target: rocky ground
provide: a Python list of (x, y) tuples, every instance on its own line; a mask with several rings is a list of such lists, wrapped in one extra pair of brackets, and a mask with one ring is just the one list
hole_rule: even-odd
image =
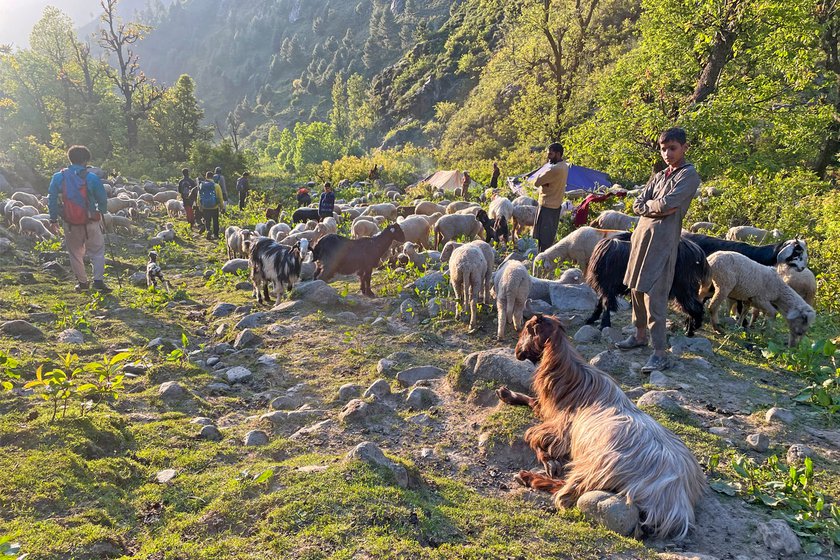
[[(495, 341), (495, 312), (483, 308), (480, 332), (471, 335), (452, 315), (451, 299), (413, 290), (416, 274), (390, 270), (374, 274), (375, 300), (360, 296), (355, 278), (301, 283), (290, 297), (276, 306), (258, 308), (240, 274), (222, 272), (224, 251), (178, 224), (178, 241), (161, 249), (161, 262), (172, 289), (153, 293), (138, 285), (148, 237), (111, 237), (109, 281), (116, 291), (99, 299), (73, 292), (63, 255), (17, 238), (0, 257), (0, 351), (20, 362), (15, 388), (0, 397), (0, 532), (19, 542), (30, 558), (648, 558), (746, 559), (832, 557), (827, 539), (797, 537), (778, 510), (745, 501), (744, 496), (710, 491), (697, 509), (697, 528), (684, 542), (629, 539), (600, 525), (622, 530), (630, 514), (604, 496), (594, 496), (579, 509), (557, 512), (548, 496), (518, 487), (512, 476), (521, 469), (538, 467), (520, 436), (533, 421), (527, 409), (500, 406), (492, 391), (500, 384), (526, 391), (532, 366), (513, 358), (514, 332), (502, 343)], [(639, 371), (648, 354), (644, 349), (623, 353), (609, 349), (629, 321), (627, 308), (613, 317), (615, 328), (602, 332), (581, 323), (592, 303), (584, 287), (550, 288), (530, 309), (559, 312), (582, 355), (612, 376), (648, 412), (682, 437), (709, 471), (711, 481), (735, 483), (734, 458), (741, 454), (761, 461), (774, 454), (796, 466), (807, 454), (815, 463), (814, 484), (828, 496), (838, 496), (840, 432), (823, 413), (792, 401), (804, 381), (767, 363), (760, 353), (764, 338), (732, 329), (721, 335), (704, 330), (691, 340), (673, 332), (670, 343), (678, 360), (674, 369), (646, 376)], [(53, 404), (39, 387), (23, 388), (45, 361), (56, 365), (70, 351), (85, 365), (126, 350), (132, 354), (114, 368), (126, 375), (118, 398), (89, 404), (70, 389), (52, 421)], [(75, 387), (95, 375), (94, 370), (78, 373)]]

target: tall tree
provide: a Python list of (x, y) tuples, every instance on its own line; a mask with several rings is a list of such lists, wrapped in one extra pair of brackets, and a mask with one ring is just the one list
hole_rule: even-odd
[(837, 156), (840, 151), (840, 46), (840, 5), (837, 0), (818, 0), (816, 13), (821, 29), (821, 46), (825, 79), (826, 99), (833, 109), (832, 119), (826, 131), (826, 136), (813, 168), (819, 176), (824, 178), (829, 166), (836, 161)]
[(189, 75), (183, 74), (178, 80), (174, 86), (166, 91), (160, 101), (150, 112), (149, 119), (155, 133), (161, 156), (165, 161), (174, 162), (181, 162), (186, 161), (189, 154), (189, 150), (194, 141), (206, 139), (207, 130), (200, 124), (204, 114), (195, 96), (195, 83)]
[(99, 32), (99, 43), (109, 56), (116, 59), (116, 68), (108, 67), (107, 74), (119, 91), (123, 99), (122, 109), (127, 133), (127, 146), (130, 151), (138, 146), (138, 122), (145, 117), (163, 95), (164, 91), (140, 69), (138, 56), (132, 47), (149, 32), (150, 27), (134, 22), (123, 22), (116, 12), (119, 0), (100, 0), (100, 5), (103, 10), (100, 20), (103, 25)]

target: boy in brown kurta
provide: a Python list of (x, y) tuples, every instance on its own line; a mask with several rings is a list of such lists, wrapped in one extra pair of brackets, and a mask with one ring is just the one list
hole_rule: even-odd
[(667, 343), (666, 320), (669, 294), (674, 276), (676, 260), (683, 219), (700, 184), (700, 178), (693, 165), (684, 161), (687, 147), (685, 130), (672, 128), (665, 131), (659, 138), (661, 156), (668, 167), (654, 175), (633, 203), (633, 211), (641, 217), (631, 239), (631, 253), (623, 283), (631, 289), (633, 320), (636, 332), (625, 340), (616, 344), (619, 349), (628, 349), (647, 345), (647, 334), (648, 328), (655, 352), (642, 368), (643, 372), (667, 369), (669, 364), (666, 352)]

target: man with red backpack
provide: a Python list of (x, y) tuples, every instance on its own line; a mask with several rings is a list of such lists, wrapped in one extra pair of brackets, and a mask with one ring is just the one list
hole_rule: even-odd
[(112, 291), (104, 283), (105, 251), (104, 224), (101, 216), (107, 212), (107, 194), (99, 177), (86, 168), (92, 157), (87, 147), (76, 145), (69, 148), (67, 155), (71, 165), (54, 174), (49, 187), (48, 202), (51, 226), (57, 232), (58, 217), (62, 218), (65, 235), (65, 242), (69, 255), (71, 268), (77, 279), (76, 291), (88, 290), (89, 285), (83, 259), (86, 254), (90, 258), (93, 269), (93, 289), (102, 292)]

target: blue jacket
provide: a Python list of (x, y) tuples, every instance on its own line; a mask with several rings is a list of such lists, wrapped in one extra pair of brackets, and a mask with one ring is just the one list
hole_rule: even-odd
[(335, 196), (335, 192), (323, 192), (320, 197), (318, 210), (319, 214), (327, 212), (334, 212)]
[[(88, 172), (86, 178), (89, 210), (97, 211), (103, 214), (107, 213), (107, 194), (99, 177), (92, 172)], [(60, 171), (53, 175), (48, 192), (48, 202), (50, 221), (56, 221), (59, 217), (59, 208), (61, 200), (63, 179), (62, 172)], [(85, 167), (77, 164), (71, 164), (68, 169), (73, 172), (77, 173), (85, 169)]]

